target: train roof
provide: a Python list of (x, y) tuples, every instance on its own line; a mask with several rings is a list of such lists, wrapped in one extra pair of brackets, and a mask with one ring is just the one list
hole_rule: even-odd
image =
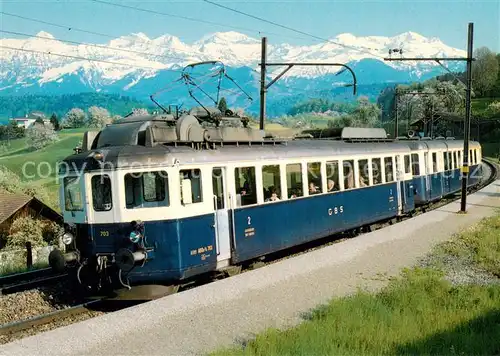
[(182, 165), (191, 164), (234, 162), (248, 162), (252, 161), (313, 158), (317, 157), (374, 155), (381, 154), (411, 152), (407, 142), (395, 143), (391, 142), (379, 143), (349, 143), (340, 141), (324, 140), (295, 140), (290, 142), (261, 145), (257, 144), (245, 145), (229, 145), (219, 146), (214, 149), (197, 150), (189, 146), (171, 146), (161, 145), (150, 147), (129, 145), (125, 146), (104, 147), (68, 157), (64, 161), (71, 170), (86, 168), (87, 170), (100, 169), (101, 165), (96, 162), (92, 165), (92, 157), (97, 153), (102, 154), (101, 164), (108, 168), (144, 167), (151, 166), (170, 166), (177, 163)]
[[(429, 140), (407, 141), (399, 141), (402, 142), (406, 142), (412, 150), (427, 149), (459, 149), (463, 148), (464, 140), (437, 139), (435, 140)], [(469, 141), (470, 147), (478, 147), (480, 143), (473, 141)]]

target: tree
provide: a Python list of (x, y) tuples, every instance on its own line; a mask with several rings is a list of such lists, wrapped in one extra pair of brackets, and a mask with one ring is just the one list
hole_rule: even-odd
[(476, 60), (472, 63), (473, 88), (480, 97), (483, 97), (495, 84), (498, 79), (499, 69), (499, 64), (495, 55), (492, 51), (485, 47), (480, 47), (475, 52), (475, 56)]
[(223, 97), (222, 97), (219, 102), (218, 105), (218, 109), (224, 114), (228, 108), (227, 105), (226, 99)]
[(149, 115), (149, 113), (147, 109), (143, 108), (133, 108), (132, 111), (132, 115), (130, 116), (142, 116)]
[(36, 150), (40, 149), (56, 141), (59, 139), (51, 124), (42, 124), (36, 123), (26, 130), (26, 137), (28, 138), (27, 142), (30, 147)]
[(102, 128), (108, 124), (111, 124), (112, 120), (109, 113), (106, 109), (100, 107), (94, 106), (93, 106), (89, 108), (88, 113), (88, 121), (87, 123), (88, 127), (97, 128)]
[(70, 128), (78, 128), (83, 127), (85, 126), (86, 116), (83, 110), (79, 108), (73, 108), (65, 115), (62, 126)]
[(55, 131), (59, 131), (60, 130), (60, 126), (59, 121), (56, 114), (54, 113), (53, 113), (50, 118), (50, 122), (52, 125)]
[(11, 121), (9, 124), (4, 126), (0, 126), (0, 140), (8, 140), (13, 139), (20, 138), (25, 136), (25, 130), (23, 126), (18, 126), (17, 123)]

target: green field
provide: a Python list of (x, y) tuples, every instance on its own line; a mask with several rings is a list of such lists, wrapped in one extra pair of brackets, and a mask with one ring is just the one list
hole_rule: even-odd
[[(449, 242), (438, 247), (433, 254), (431, 266), (405, 270), (400, 277), (389, 282), (388, 286), (379, 293), (373, 294), (361, 291), (352, 296), (332, 300), (329, 304), (318, 308), (309, 320), (305, 321), (297, 327), (283, 331), (271, 329), (259, 335), (243, 347), (217, 351), (213, 355), (401, 355), (477, 355), (481, 354), (500, 355), (500, 265), (500, 215), (484, 221)], [(443, 278), (446, 270), (445, 266), (451, 260), (469, 264), (462, 268), (475, 267), (498, 281), (490, 285), (472, 284), (453, 285)]]
[(26, 138), (11, 140), (4, 151), (0, 153), (0, 165), (4, 166), (19, 176), (21, 180), (27, 183), (34, 188), (40, 186), (45, 188), (49, 194), (50, 200), (49, 204), (55, 208), (58, 200), (57, 167), (58, 162), (73, 153), (73, 149), (82, 141), (83, 134), (87, 129), (73, 129), (69, 130), (64, 130), (59, 132), (59, 141), (40, 150), (34, 151), (29, 148), (27, 144)]

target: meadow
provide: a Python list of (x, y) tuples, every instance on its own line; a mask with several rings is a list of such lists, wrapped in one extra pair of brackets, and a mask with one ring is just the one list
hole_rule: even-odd
[[(383, 290), (377, 293), (359, 292), (351, 296), (331, 300), (329, 304), (318, 307), (312, 314), (311, 318), (298, 326), (287, 330), (270, 329), (240, 347), (216, 351), (213, 356), (232, 355), (411, 355), (419, 354), (432, 355), (477, 355), (481, 354), (498, 355), (500, 351), (500, 215), (485, 220), (435, 249), (431, 257), (432, 264), (404, 270), (398, 278), (391, 280)], [(451, 283), (446, 277), (446, 266), (451, 261), (461, 261), (468, 269), (488, 274), (494, 283)]]
[[(58, 162), (73, 153), (73, 149), (82, 141), (83, 133), (88, 129), (69, 129), (60, 131), (58, 141), (40, 150), (32, 150), (29, 146), (26, 138), (22, 138), (8, 141), (4, 141), (3, 149), (0, 153), (0, 164), (13, 172), (20, 177), (22, 181), (26, 182), (34, 188), (42, 187), (48, 191), (51, 202), (58, 202), (58, 196), (57, 169)], [(58, 208), (56, 205), (52, 208)]]

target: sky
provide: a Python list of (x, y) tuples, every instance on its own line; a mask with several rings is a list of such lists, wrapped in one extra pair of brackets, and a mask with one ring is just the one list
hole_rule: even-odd
[[(467, 24), (474, 21), (474, 48), (485, 46), (500, 53), (500, 0), (453, 1), (449, 0), (426, 1), (420, 0), (411, 1), (309, 0), (241, 1), (213, 0), (224, 5), (274, 21), (320, 37), (332, 38), (341, 33), (351, 33), (357, 36), (393, 36), (410, 30), (427, 37), (439, 37), (446, 45), (465, 50), (467, 39)], [(233, 30), (258, 38), (265, 34), (268, 38), (269, 43), (312, 44), (317, 40), (225, 10), (199, 0), (150, 0), (141, 1), (105, 0), (113, 2), (222, 24), (214, 25), (116, 7), (87, 0), (0, 0), (1, 11), (106, 34), (118, 37), (132, 33), (142, 32), (151, 38), (166, 34), (178, 36), (182, 41), (191, 43), (210, 33)], [(0, 14), (0, 29), (35, 34), (42, 30), (51, 33), (58, 39), (97, 43), (106, 43), (110, 38), (77, 32), (28, 21)], [(19, 37), (0, 33), (0, 37)]]

